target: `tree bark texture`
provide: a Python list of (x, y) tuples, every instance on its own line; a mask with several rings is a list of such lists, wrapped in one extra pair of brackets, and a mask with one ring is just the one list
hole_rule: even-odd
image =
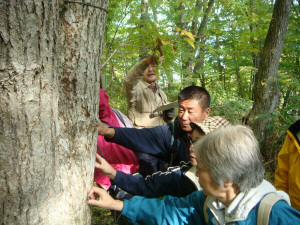
[[(275, 3), (273, 13), (268, 32), (263, 49), (261, 53), (261, 59), (258, 71), (253, 88), (253, 99), (254, 101), (253, 106), (248, 117), (248, 121), (257, 137), (261, 141), (262, 147), (262, 155), (266, 156), (265, 148), (264, 147), (267, 135), (267, 124), (270, 117), (270, 113), (272, 113), (278, 105), (280, 94), (277, 85), (278, 66), (284, 43), (289, 17), (291, 5), (291, 1), (287, 0), (277, 0)], [(263, 117), (256, 117), (261, 114), (268, 115)]]
[(87, 194), (92, 185), (96, 147), (102, 43), (107, 13), (108, 0), (95, 1), (87, 1), (39, 0), (28, 0), (24, 1), (0, 1), (0, 135), (0, 224), (90, 224), (90, 211), (87, 203)]

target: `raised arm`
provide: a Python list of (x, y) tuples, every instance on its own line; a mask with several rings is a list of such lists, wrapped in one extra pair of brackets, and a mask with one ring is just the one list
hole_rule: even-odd
[(134, 100), (134, 97), (136, 93), (136, 86), (139, 81), (143, 76), (145, 71), (149, 65), (156, 65), (158, 64), (157, 59), (157, 55), (155, 54), (153, 54), (137, 63), (130, 69), (128, 73), (125, 77), (124, 80), (124, 84), (126, 92), (127, 97), (128, 101), (129, 99)]

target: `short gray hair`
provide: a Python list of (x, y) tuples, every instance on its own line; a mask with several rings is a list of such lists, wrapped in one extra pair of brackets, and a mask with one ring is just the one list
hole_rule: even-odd
[(264, 170), (260, 159), (260, 155), (258, 143), (251, 129), (245, 126), (239, 125), (225, 127), (221, 128), (206, 135), (193, 145), (197, 161), (205, 165), (211, 174), (214, 181), (219, 187), (223, 187), (225, 182), (232, 182), (236, 184), (241, 192), (247, 192), (252, 188), (256, 187), (263, 181), (264, 175)]

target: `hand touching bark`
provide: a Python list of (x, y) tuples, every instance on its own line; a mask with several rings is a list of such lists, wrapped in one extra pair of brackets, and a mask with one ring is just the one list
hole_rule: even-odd
[(102, 174), (107, 176), (111, 179), (114, 180), (116, 175), (116, 171), (104, 158), (97, 154), (96, 155), (96, 161), (95, 166)]
[(98, 206), (101, 208), (104, 208), (112, 210), (122, 211), (124, 205), (123, 201), (113, 199), (107, 192), (107, 191), (101, 188), (95, 187), (93, 187), (89, 193), (88, 196), (88, 204)]
[(113, 138), (115, 136), (115, 132), (114, 128), (110, 128), (105, 126), (101, 121), (102, 120), (99, 120), (98, 127), (98, 135), (103, 135), (105, 137), (109, 138)]

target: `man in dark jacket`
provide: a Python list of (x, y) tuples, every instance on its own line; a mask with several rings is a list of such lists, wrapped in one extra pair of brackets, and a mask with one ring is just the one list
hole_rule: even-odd
[[(209, 116), (210, 110), (210, 96), (206, 89), (196, 86), (189, 86), (180, 91), (178, 98), (178, 116), (174, 121), (165, 125), (158, 126), (151, 128), (138, 129), (132, 128), (105, 127), (100, 121), (98, 128), (98, 134), (105, 136), (106, 140), (119, 144), (136, 152), (140, 152), (149, 154), (161, 159), (161, 163), (168, 163), (169, 166), (179, 166), (181, 161), (188, 162), (190, 161), (189, 153), (189, 149), (191, 142), (190, 136), (192, 131), (190, 124), (191, 121), (198, 123)], [(164, 166), (164, 170), (166, 170), (166, 166)]]
[[(181, 162), (181, 166), (171, 167), (168, 168), (167, 172), (159, 172), (155, 173), (150, 176), (144, 177), (140, 174), (129, 174), (116, 170), (103, 158), (98, 154), (95, 167), (104, 175), (108, 176), (111, 180), (113, 185), (115, 185), (120, 188), (131, 194), (149, 197), (159, 197), (167, 195), (170, 195), (178, 197), (185, 197), (193, 192), (201, 189), (195, 174), (197, 162), (194, 154), (193, 145), (190, 146), (190, 156), (191, 160), (189, 163)], [(209, 117), (205, 119), (200, 123), (191, 123), (193, 129), (192, 134), (192, 141), (195, 142), (203, 136), (217, 129), (231, 125), (226, 119), (218, 116), (213, 117)]]

